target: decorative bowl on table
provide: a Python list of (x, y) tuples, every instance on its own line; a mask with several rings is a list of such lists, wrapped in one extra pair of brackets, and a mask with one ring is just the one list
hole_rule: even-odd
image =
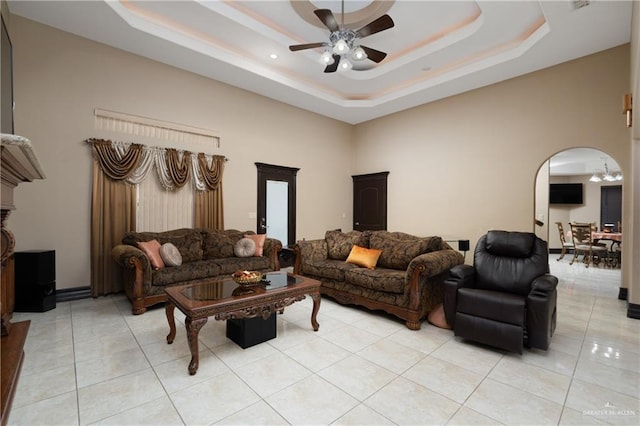
[(232, 274), (233, 280), (240, 285), (247, 286), (255, 285), (260, 282), (263, 278), (263, 274), (261, 272), (253, 271), (237, 271)]
[(232, 278), (239, 286), (233, 290), (232, 295), (234, 296), (238, 296), (255, 293), (255, 288), (261, 281), (263, 277), (262, 273), (254, 271), (237, 271), (232, 274)]

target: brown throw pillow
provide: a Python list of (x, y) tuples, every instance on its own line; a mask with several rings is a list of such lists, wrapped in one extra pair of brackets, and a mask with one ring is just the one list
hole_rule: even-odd
[(161, 246), (159, 242), (155, 239), (147, 242), (138, 242), (137, 244), (140, 249), (147, 255), (151, 264), (154, 269), (160, 269), (165, 267), (165, 265), (160, 254), (160, 250)]

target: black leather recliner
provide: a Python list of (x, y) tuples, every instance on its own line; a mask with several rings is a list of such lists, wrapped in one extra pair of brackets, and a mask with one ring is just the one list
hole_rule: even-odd
[(450, 277), (445, 281), (444, 308), (447, 322), (453, 329), (456, 336), (522, 354), (523, 346), (547, 350), (556, 325), (557, 278), (549, 273), (547, 243), (532, 233), (499, 231), (490, 231), (479, 239), (474, 254), (474, 265), (457, 265), (450, 270)]

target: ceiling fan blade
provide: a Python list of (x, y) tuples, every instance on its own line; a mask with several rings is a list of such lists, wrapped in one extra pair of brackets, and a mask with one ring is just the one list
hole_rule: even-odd
[(313, 12), (324, 24), (331, 32), (337, 31), (339, 30), (339, 26), (331, 10), (329, 9), (318, 9)]
[(334, 62), (326, 67), (324, 71), (326, 73), (332, 73), (336, 71), (338, 67), (340, 60), (340, 55), (338, 55), (334, 54), (333, 56)]
[(377, 63), (381, 62), (387, 55), (386, 53), (381, 51), (364, 46), (359, 46), (364, 50), (367, 55), (367, 58)]
[(290, 51), (296, 51), (315, 48), (322, 47), (326, 44), (322, 42), (317, 42), (319, 43), (312, 43), (293, 45), (289, 46)]
[(394, 23), (391, 17), (386, 14), (366, 25), (360, 29), (356, 31), (357, 37), (363, 38), (376, 33), (393, 27)]

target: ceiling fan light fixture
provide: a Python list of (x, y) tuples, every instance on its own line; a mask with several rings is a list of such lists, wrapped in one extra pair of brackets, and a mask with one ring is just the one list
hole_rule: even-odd
[(335, 44), (333, 47), (333, 52), (337, 54), (344, 54), (348, 52), (350, 48), (349, 47), (347, 43), (344, 39), (339, 39)]
[(321, 64), (326, 65), (330, 65), (334, 63), (335, 61), (331, 52), (327, 50), (321, 55), (320, 60)]
[(356, 61), (361, 61), (366, 59), (367, 58), (367, 54), (366, 53), (362, 47), (358, 46), (353, 51), (352, 55), (352, 59)]
[(353, 65), (351, 63), (347, 58), (343, 58), (340, 62), (339, 66), (339, 70), (342, 71), (346, 71), (351, 70)]

